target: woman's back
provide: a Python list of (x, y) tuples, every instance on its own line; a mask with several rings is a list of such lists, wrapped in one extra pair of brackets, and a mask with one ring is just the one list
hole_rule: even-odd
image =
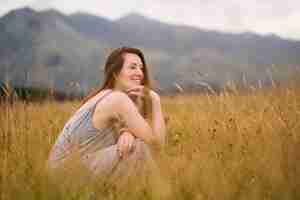
[(98, 95), (91, 99), (77, 110), (72, 116), (66, 123), (51, 151), (49, 159), (49, 166), (55, 166), (59, 163), (63, 161), (75, 148), (79, 149), (81, 153), (95, 151), (106, 147), (110, 145), (115, 144), (117, 137), (115, 128), (116, 124), (107, 124), (100, 129), (96, 128), (93, 123), (93, 115), (96, 107), (99, 102), (113, 91), (111, 90), (105, 90)]

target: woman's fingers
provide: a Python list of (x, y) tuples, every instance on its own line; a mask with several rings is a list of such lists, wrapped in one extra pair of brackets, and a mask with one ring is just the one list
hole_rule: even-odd
[(143, 91), (144, 90), (144, 86), (140, 85), (142, 86), (137, 86), (129, 89), (125, 91), (127, 92), (125, 93), (128, 93), (134, 91)]
[(123, 144), (123, 139), (122, 135), (121, 135), (118, 140), (117, 145), (117, 152), (120, 158), (121, 156), (122, 158)]
[(144, 93), (142, 92), (131, 92), (127, 94), (131, 97), (137, 97), (135, 98), (140, 97), (144, 97)]
[(123, 133), (119, 138), (117, 145), (117, 149), (120, 157), (122, 158), (126, 158), (132, 150), (134, 142), (134, 137), (128, 132), (123, 132)]
[(145, 97), (144, 92), (144, 86), (140, 85), (141, 86), (138, 86), (131, 88), (126, 91), (127, 95), (135, 102), (136, 102), (136, 100), (140, 98), (144, 98)]
[(128, 93), (128, 96), (134, 101), (135, 101), (140, 98), (144, 98), (144, 92), (136, 91), (132, 91)]
[(135, 146), (135, 137), (131, 135), (131, 140), (130, 138), (129, 144), (128, 153), (134, 152), (133, 151), (135, 147), (134, 144)]
[(122, 148), (121, 146), (122, 157), (125, 157), (123, 158), (127, 157), (128, 153), (128, 142), (126, 136), (123, 138)]
[(126, 141), (124, 145), (124, 153), (125, 157), (127, 157), (130, 151), (130, 146), (131, 146), (130, 142), (130, 138), (127, 136), (126, 138), (125, 136), (125, 141)]
[(125, 135), (122, 134), (119, 138), (117, 147), (118, 149), (118, 153), (120, 157), (123, 157), (126, 153), (126, 146)]
[(126, 141), (124, 150), (126, 155), (130, 155), (129, 154), (132, 150), (134, 146), (134, 141), (135, 139), (133, 135), (128, 132), (127, 136), (126, 137)]

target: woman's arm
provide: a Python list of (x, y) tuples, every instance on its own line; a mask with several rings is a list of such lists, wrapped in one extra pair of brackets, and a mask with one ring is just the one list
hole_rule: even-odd
[(159, 143), (164, 146), (165, 140), (165, 134), (166, 130), (165, 125), (166, 127), (165, 122), (162, 111), (160, 98), (158, 94), (152, 90), (149, 90), (149, 96), (145, 95), (145, 90), (144, 86), (137, 86), (126, 91), (126, 94), (131, 98), (138, 108), (139, 110), (143, 110), (142, 106), (146, 106), (145, 105), (142, 100), (142, 98), (150, 98), (151, 105), (152, 111), (152, 117), (151, 121), (152, 123), (150, 124), (153, 130), (153, 132), (157, 134), (156, 138), (159, 138)]
[(166, 144), (165, 143), (166, 127), (162, 111), (160, 98), (158, 94), (152, 91), (151, 90), (150, 94), (152, 101), (152, 126), (154, 134), (156, 134), (156, 137), (159, 138), (159, 143), (162, 145)]
[(150, 96), (157, 99), (153, 101), (153, 123), (151, 127), (147, 121), (142, 117), (133, 101), (129, 98), (127, 94), (122, 92), (116, 91), (108, 97), (110, 102), (111, 109), (114, 115), (120, 116), (125, 122), (127, 126), (130, 133), (139, 138), (150, 144), (161, 144), (161, 135), (163, 135), (163, 131), (164, 127), (161, 122), (161, 112), (159, 100), (154, 94)]

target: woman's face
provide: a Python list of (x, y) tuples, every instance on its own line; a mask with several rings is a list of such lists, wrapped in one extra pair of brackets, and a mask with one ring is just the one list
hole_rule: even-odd
[(139, 56), (135, 54), (131, 53), (126, 53), (123, 55), (124, 59), (124, 63), (122, 68), (120, 72), (117, 76), (116, 78), (116, 82), (115, 86), (122, 90), (126, 90), (136, 86), (141, 85), (142, 82), (144, 78), (143, 70), (142, 70), (144, 66)]

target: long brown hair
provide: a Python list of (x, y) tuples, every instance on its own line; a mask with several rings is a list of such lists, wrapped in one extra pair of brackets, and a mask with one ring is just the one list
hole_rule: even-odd
[(113, 50), (108, 57), (105, 64), (104, 71), (104, 80), (102, 86), (98, 89), (92, 92), (86, 97), (83, 100), (81, 104), (82, 105), (101, 91), (105, 89), (113, 89), (115, 85), (115, 76), (119, 74), (122, 68), (124, 63), (124, 59), (123, 55), (127, 53), (131, 53), (135, 54), (139, 56), (142, 62), (143, 66), (142, 70), (144, 75), (144, 79), (143, 79), (141, 84), (144, 86), (145, 90), (145, 98), (143, 104), (143, 109), (140, 111), (142, 115), (146, 118), (151, 119), (150, 117), (152, 114), (152, 103), (149, 94), (149, 90), (152, 89), (152, 86), (147, 66), (144, 55), (140, 49), (129, 47), (122, 47)]

